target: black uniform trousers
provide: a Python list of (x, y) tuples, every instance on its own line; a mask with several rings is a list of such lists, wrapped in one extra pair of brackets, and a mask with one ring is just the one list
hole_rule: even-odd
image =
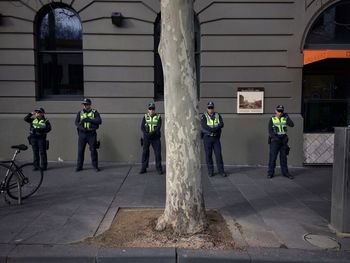
[(86, 144), (88, 144), (90, 149), (91, 155), (91, 159), (92, 165), (94, 168), (98, 168), (98, 155), (96, 147), (97, 143), (97, 134), (95, 131), (89, 132), (78, 131), (79, 136), (78, 143), (78, 153), (77, 168), (83, 168), (84, 161), (84, 157)]
[(220, 138), (216, 136), (210, 136), (204, 135), (203, 139), (205, 152), (206, 154), (206, 161), (208, 170), (208, 174), (213, 173), (214, 169), (212, 154), (213, 150), (214, 150), (215, 157), (218, 171), (220, 173), (224, 173), (224, 167), (221, 147)]
[(143, 144), (142, 163), (142, 170), (146, 169), (148, 167), (150, 151), (149, 149), (151, 144), (155, 154), (156, 168), (158, 171), (162, 171), (161, 160), (161, 142), (160, 138), (152, 138), (150, 139), (145, 136), (144, 137)]
[(272, 139), (270, 144), (269, 161), (268, 176), (274, 176), (274, 172), (276, 165), (276, 160), (279, 152), (280, 158), (281, 173), (285, 176), (289, 174), (288, 170), (287, 161), (288, 142), (288, 138), (287, 136), (283, 136), (283, 137), (277, 139), (277, 138)]
[(33, 159), (34, 167), (37, 168), (47, 169), (47, 161), (46, 142), (46, 137), (42, 136), (31, 136), (30, 139), (30, 143), (32, 147), (33, 153)]

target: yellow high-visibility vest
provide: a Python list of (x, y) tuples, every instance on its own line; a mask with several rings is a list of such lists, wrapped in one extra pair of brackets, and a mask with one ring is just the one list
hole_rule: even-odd
[(214, 118), (213, 120), (207, 112), (205, 112), (205, 114), (207, 121), (207, 125), (212, 128), (213, 128), (217, 127), (220, 123), (219, 114), (217, 113), (214, 114)]
[[(95, 117), (95, 110), (91, 110), (91, 111), (87, 113), (83, 111), (80, 112), (80, 120), (87, 118), (92, 119), (96, 118)], [(84, 122), (84, 128), (86, 129), (90, 129), (90, 123), (88, 122)]]
[(285, 135), (287, 130), (287, 119), (284, 117), (279, 118), (274, 116), (272, 117), (273, 127), (275, 131), (278, 135)]
[(146, 120), (145, 126), (148, 126), (148, 132), (152, 132), (157, 128), (160, 117), (161, 116), (157, 114), (156, 113), (153, 117), (147, 113), (144, 117), (145, 117), (145, 122)]
[(33, 120), (32, 123), (33, 128), (37, 129), (38, 128), (44, 128), (46, 127), (46, 123), (44, 119), (39, 119), (37, 118)]

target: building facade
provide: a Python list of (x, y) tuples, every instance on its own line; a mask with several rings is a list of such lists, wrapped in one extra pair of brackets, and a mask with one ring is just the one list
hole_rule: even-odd
[[(139, 162), (141, 153), (140, 138), (140, 123), (149, 101), (155, 100), (158, 112), (163, 113), (163, 85), (161, 67), (157, 49), (160, 31), (160, 0), (123, 1), (113, 0), (66, 0), (56, 1), (20, 0), (22, 1), (0, 1), (0, 120), (1, 159), (10, 155), (10, 145), (26, 142), (28, 128), (23, 119), (24, 115), (39, 106), (45, 109), (53, 127), (49, 137), (50, 141), (49, 160), (75, 160), (77, 153), (77, 133), (74, 124), (75, 115), (81, 108), (82, 97), (92, 98), (93, 105), (101, 114), (103, 122), (97, 134), (101, 143), (99, 159), (103, 161)], [(295, 123), (295, 127), (289, 130), (291, 151), (289, 158), (290, 164), (300, 166), (304, 163), (332, 163), (333, 126), (346, 126), (350, 115), (350, 87), (349, 74), (350, 38), (349, 1), (329, 0), (242, 0), (196, 0), (194, 5), (197, 76), (200, 111), (204, 111), (208, 100), (213, 100), (225, 123), (222, 139), (224, 163), (232, 164), (266, 165), (268, 161), (267, 124), (277, 104), (283, 104)], [(258, 88), (264, 91), (263, 112), (254, 114), (237, 113), (237, 90), (244, 88)], [(29, 151), (23, 158), (31, 158)]]

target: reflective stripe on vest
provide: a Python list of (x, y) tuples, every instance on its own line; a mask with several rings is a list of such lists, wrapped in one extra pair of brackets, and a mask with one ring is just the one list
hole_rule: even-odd
[(37, 118), (33, 120), (32, 123), (33, 128), (37, 129), (38, 128), (44, 128), (46, 127), (46, 123), (44, 119), (37, 119)]
[(145, 126), (148, 126), (148, 132), (153, 132), (156, 128), (158, 126), (158, 122), (160, 118), (160, 115), (157, 115), (157, 114), (153, 116), (153, 117), (148, 114), (145, 114), (145, 122), (146, 120)]
[(207, 125), (212, 128), (213, 128), (217, 127), (220, 123), (219, 115), (220, 114), (216, 113), (215, 112), (214, 119), (211, 118), (207, 112), (203, 113), (205, 114), (207, 121)]
[(276, 135), (285, 135), (287, 131), (287, 119), (285, 117), (281, 117), (280, 119), (277, 117), (272, 117), (273, 127), (274, 131), (278, 134)]
[[(83, 119), (87, 118), (92, 119), (94, 119), (95, 115), (94, 112), (95, 114), (95, 110), (91, 110), (91, 111), (87, 113), (83, 111), (80, 112), (80, 122)], [(88, 122), (84, 122), (84, 128), (86, 129), (90, 129), (90, 123)]]

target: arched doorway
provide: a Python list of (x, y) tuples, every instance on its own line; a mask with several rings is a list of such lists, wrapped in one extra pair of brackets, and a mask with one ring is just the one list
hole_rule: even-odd
[(304, 162), (307, 164), (333, 164), (333, 156), (334, 127), (347, 126), (350, 122), (350, 15), (350, 1), (341, 1), (326, 9), (315, 21), (311, 27), (306, 38), (304, 49), (303, 90), (302, 110), (304, 119)]

